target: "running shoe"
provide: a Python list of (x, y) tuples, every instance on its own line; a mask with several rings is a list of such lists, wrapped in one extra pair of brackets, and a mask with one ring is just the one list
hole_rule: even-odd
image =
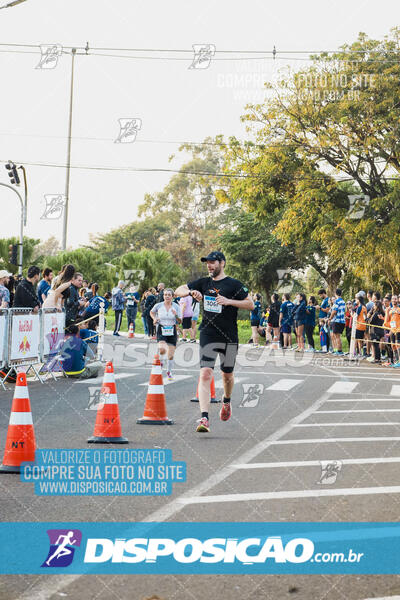
[(196, 339), (192, 339), (191, 338), (190, 343), (196, 343)]
[(169, 370), (167, 373), (167, 379), (168, 381), (172, 381), (173, 379), (172, 373)]
[(197, 427), (196, 431), (199, 432), (209, 432), (210, 430), (209, 426), (209, 422), (208, 418), (204, 417), (203, 417), (197, 421), (199, 424)]
[(375, 358), (374, 360), (374, 357), (370, 356), (366, 358), (366, 361), (369, 362), (374, 362)]
[(386, 367), (392, 367), (392, 363), (389, 361), (381, 363), (381, 366)]
[(222, 405), (219, 416), (222, 421), (226, 421), (230, 419), (232, 412), (231, 407), (231, 403), (229, 402), (222, 402)]
[(400, 368), (400, 362), (397, 362), (393, 364), (393, 368)]

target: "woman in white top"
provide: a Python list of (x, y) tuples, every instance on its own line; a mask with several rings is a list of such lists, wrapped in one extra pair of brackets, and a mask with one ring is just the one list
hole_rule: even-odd
[(57, 308), (61, 313), (66, 294), (66, 290), (70, 287), (72, 279), (75, 273), (75, 267), (72, 265), (66, 265), (64, 269), (55, 279), (51, 290), (43, 303), (42, 308)]
[[(177, 335), (176, 324), (181, 322), (180, 308), (172, 302), (174, 293), (172, 289), (168, 288), (164, 290), (164, 301), (154, 305), (150, 312), (152, 318), (156, 327), (157, 335), (158, 347), (161, 359), (167, 353), (167, 380), (172, 381), (172, 373), (173, 359), (177, 342)], [(163, 364), (162, 359), (160, 364)]]

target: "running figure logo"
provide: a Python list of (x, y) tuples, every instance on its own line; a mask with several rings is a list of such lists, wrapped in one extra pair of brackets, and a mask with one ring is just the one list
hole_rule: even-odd
[(212, 58), (215, 54), (216, 50), (216, 46), (212, 44), (193, 44), (192, 47), (193, 47), (194, 55), (191, 65), (190, 64), (189, 69), (206, 69), (209, 67)]
[(263, 393), (264, 389), (264, 384), (242, 384), (243, 392), (243, 398), (240, 404), (239, 403), (239, 407), (257, 407), (260, 397)]
[(52, 530), (47, 530), (50, 542), (50, 548), (46, 559), (40, 567), (67, 567), (72, 563), (74, 555), (75, 548), (80, 546), (82, 538), (82, 534), (80, 530), (56, 529)]
[(122, 118), (118, 119), (120, 127), (120, 131), (117, 138), (115, 139), (114, 143), (131, 143), (135, 141), (138, 132), (142, 127), (142, 120), (139, 118)]
[(320, 461), (321, 469), (321, 474), (320, 478), (317, 482), (317, 484), (324, 484), (329, 485), (335, 483), (338, 475), (341, 470), (342, 466), (342, 461), (332, 460), (330, 461)]

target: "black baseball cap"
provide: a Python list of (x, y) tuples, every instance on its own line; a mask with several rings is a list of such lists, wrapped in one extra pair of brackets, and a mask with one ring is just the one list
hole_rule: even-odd
[(223, 253), (219, 251), (212, 251), (205, 257), (201, 257), (201, 262), (214, 261), (220, 261), (224, 260), (226, 263), (226, 259)]

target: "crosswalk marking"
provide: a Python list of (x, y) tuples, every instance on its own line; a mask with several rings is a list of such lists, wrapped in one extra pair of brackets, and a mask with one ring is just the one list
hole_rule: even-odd
[(327, 393), (335, 394), (340, 393), (351, 393), (355, 388), (358, 384), (360, 382), (350, 381), (338, 381), (334, 383), (333, 383), (327, 391)]
[(350, 398), (338, 399), (332, 399), (330, 398), (325, 401), (328, 402), (340, 402), (338, 403), (345, 402), (349, 402), (353, 403), (358, 402), (367, 402), (371, 403), (382, 402), (400, 402), (400, 398), (393, 398), (387, 397), (389, 398), (358, 398), (354, 399)]
[(353, 413), (375, 413), (396, 412), (400, 412), (400, 409), (353, 409), (349, 410), (320, 410), (315, 412), (315, 414), (335, 414), (346, 413), (344, 414)]
[(376, 487), (354, 488), (340, 488), (284, 491), (227, 494), (204, 496), (186, 497), (179, 500), (184, 505), (208, 503), (235, 502), (241, 502), (267, 500), (307, 498), (311, 497), (363, 495), (400, 493), (400, 486), (380, 486)]
[[(179, 382), (192, 377), (191, 375), (174, 375), (172, 381), (168, 381), (167, 379), (163, 377), (164, 381), (164, 386), (175, 383)], [(139, 386), (148, 386), (149, 384), (149, 382), (143, 382), (145, 383), (140, 383)]]
[(392, 385), (392, 386), (390, 394), (392, 396), (400, 396), (400, 385)]
[[(259, 463), (247, 463), (232, 465), (232, 468), (239, 469), (248, 469), (283, 468), (310, 466), (321, 466), (321, 461), (315, 460), (308, 461), (287, 461), (281, 462)], [(383, 457), (352, 459), (332, 459), (332, 462), (339, 460), (343, 464), (353, 465), (364, 464), (396, 463), (400, 462), (400, 456), (396, 457)]]
[[(84, 384), (91, 384), (102, 383), (103, 379), (103, 376), (98, 376), (100, 377), (81, 380), (76, 380), (75, 383)], [(115, 374), (115, 380), (116, 380), (133, 377), (139, 374), (137, 373), (122, 373), (118, 374)]]
[(337, 426), (384, 426), (391, 425), (393, 426), (400, 425), (400, 422), (388, 422), (347, 422), (325, 423), (306, 423), (296, 424), (292, 427), (316, 427)]
[(360, 437), (342, 438), (338, 438), (296, 439), (271, 441), (270, 445), (310, 444), (316, 444), (335, 443), (339, 442), (343, 443), (348, 442), (356, 442), (393, 441), (400, 441), (400, 437), (396, 436), (385, 436), (381, 437)]
[(281, 379), (276, 382), (270, 386), (265, 389), (268, 391), (288, 391), (304, 381), (303, 379)]

